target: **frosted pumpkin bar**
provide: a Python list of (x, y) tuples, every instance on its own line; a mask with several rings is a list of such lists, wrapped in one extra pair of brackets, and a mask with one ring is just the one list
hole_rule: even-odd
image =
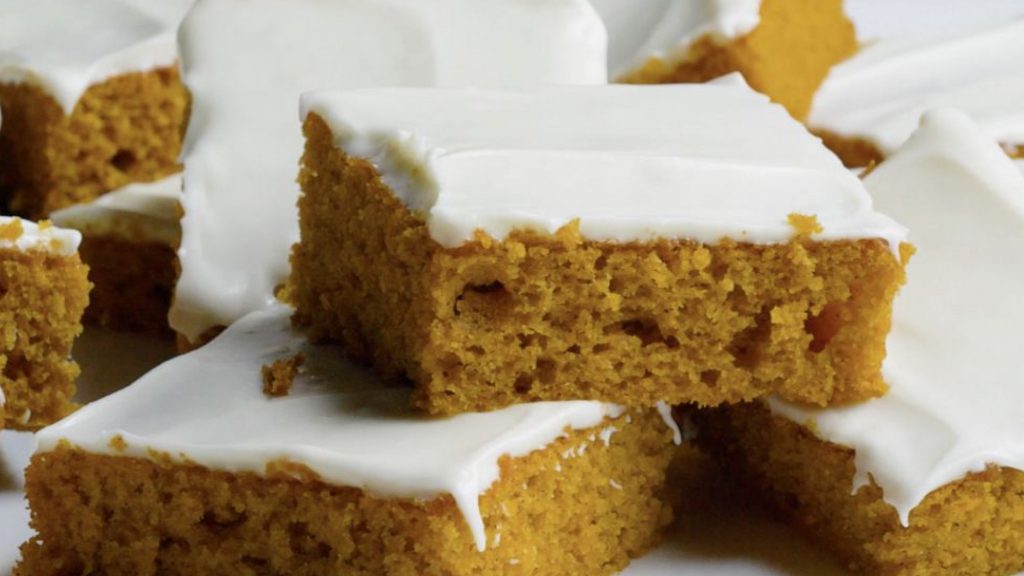
[(57, 209), (88, 201), (129, 183), (152, 181), (176, 172), (187, 97), (178, 75), (175, 30), (193, 0), (97, 0), (86, 3), (69, 0), (0, 0), (0, 101), (5, 121), (0, 133), (0, 193), (10, 212), (33, 218), (45, 217)]
[(609, 40), (609, 73), (613, 80), (637, 83), (704, 82), (731, 72), (741, 72), (753, 87), (785, 106), (795, 118), (806, 117), (816, 90), (832, 66), (853, 54), (858, 49), (854, 27), (844, 13), (841, 0), (590, 0), (607, 25)]
[(575, 87), (509, 91), (394, 89), (308, 94), (303, 101), (307, 142), (301, 175), (300, 242), (294, 249), (288, 296), (314, 337), (338, 340), (353, 357), (374, 363), (385, 376), (408, 376), (417, 386), (416, 403), (434, 414), (484, 410), (533, 400), (596, 399), (634, 406), (689, 402), (711, 405), (778, 393), (787, 398), (821, 405), (876, 396), (885, 390), (880, 374), (892, 298), (903, 280), (900, 225), (874, 211), (862, 183), (782, 108), (749, 88), (733, 84)]
[[(278, 305), (245, 317), (205, 347), (160, 366), (128, 388), (88, 406), (39, 434), (39, 447), (28, 470), (26, 486), (36, 537), (22, 547), (23, 559), (15, 573), (27, 576), (70, 574), (236, 574), (450, 576), (486, 574), (613, 574), (657, 543), (671, 513), (663, 495), (666, 470), (673, 453), (672, 434), (655, 410), (628, 410), (594, 401), (518, 405), (501, 411), (431, 420), (409, 410), (408, 388), (382, 386), (371, 373), (345, 362), (334, 347), (311, 345), (305, 335), (291, 326), (289, 309)], [(296, 364), (286, 396), (265, 395), (261, 374), (268, 364)]]
[(74, 410), (72, 400), (80, 367), (69, 358), (73, 342), (82, 331), (81, 318), (89, 298), (88, 270), (76, 253), (81, 238), (76, 231), (60, 229), (46, 223), (39, 224), (14, 217), (0, 217), (0, 371), (0, 427), (33, 430), (58, 420)]
[(896, 302), (885, 372), (892, 390), (884, 397), (861, 405), (813, 410), (776, 400), (702, 415), (701, 441), (739, 478), (766, 497), (783, 515), (847, 564), (852, 573), (891, 575), (930, 574), (1006, 575), (1024, 570), (1024, 430), (1019, 411), (1024, 399), (1021, 323), (1024, 317), (1017, 288), (1024, 279), (1024, 179), (992, 138), (960, 112), (930, 113), (909, 141), (865, 180), (880, 206), (909, 224), (919, 254), (908, 268), (909, 284)]

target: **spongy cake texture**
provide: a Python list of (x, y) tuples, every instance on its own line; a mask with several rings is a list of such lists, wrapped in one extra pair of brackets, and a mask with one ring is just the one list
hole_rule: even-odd
[(420, 405), (435, 414), (485, 410), (520, 402), (584, 398), (649, 407), (660, 401), (712, 405), (743, 400), (774, 391), (789, 399), (823, 405), (875, 397), (886, 390), (880, 374), (893, 297), (904, 278), (903, 265), (883, 240), (815, 242), (802, 235), (785, 244), (755, 245), (726, 240), (712, 246), (672, 239), (622, 244), (587, 241), (570, 225), (554, 235), (515, 231), (501, 243), (482, 235), (457, 248), (444, 248), (432, 239), (424, 221), (396, 199), (369, 162), (346, 155), (334, 146), (329, 129), (318, 115), (310, 113), (305, 127), (308, 139), (301, 179), (304, 194), (300, 201), (302, 242), (294, 248), (288, 296), (298, 307), (297, 319), (312, 326), (314, 336), (339, 340), (353, 357), (372, 362), (387, 376), (407, 375), (418, 385)]
[(546, 447), (519, 458), (504, 457), (500, 462), (500, 479), (481, 496), (481, 510), (487, 531), (487, 549), (478, 553), (467, 524), (449, 495), (425, 501), (378, 497), (355, 488), (334, 486), (321, 482), (307, 469), (284, 463), (269, 463), (264, 476), (213, 471), (166, 457), (142, 459), (91, 454), (67, 445), (35, 456), (27, 474), (27, 491), (38, 536), (22, 547), (23, 559), (14, 574), (25, 576), (95, 573), (138, 576), (180, 574), (236, 575), (265, 574), (375, 576), (439, 576), (489, 574), (550, 575), (575, 574), (614, 574), (655, 544), (672, 515), (663, 497), (665, 474), (673, 452), (670, 432), (653, 411), (628, 413), (601, 426), (614, 425), (617, 431), (606, 440), (594, 429), (570, 432)]
[(39, 250), (0, 249), (0, 384), (6, 403), (0, 407), (0, 421), (9, 428), (32, 430), (54, 422), (71, 412), (74, 407), (71, 401), (79, 368), (70, 356), (73, 341), (82, 331), (81, 319), (88, 302), (90, 285), (87, 279), (87, 269), (76, 255), (67, 256)]
[(813, 430), (776, 415), (757, 403), (699, 413), (701, 444), (736, 478), (765, 499), (771, 507), (823, 548), (832, 552), (854, 573), (900, 576), (944, 574), (1003, 575), (1024, 571), (1024, 472), (993, 466), (932, 492), (910, 514), (909, 527), (902, 527), (896, 510), (882, 499), (882, 491), (874, 482), (853, 492), (854, 453), (851, 449), (816, 438)]
[(31, 84), (0, 84), (0, 105), (3, 109), (3, 126), (0, 132), (0, 191), (10, 212), (32, 218), (41, 218), (58, 209), (87, 201), (130, 183), (152, 181), (172, 174), (180, 169), (177, 163), (187, 104), (187, 94), (180, 82), (176, 68), (163, 68), (151, 72), (124, 74), (90, 87), (82, 96), (70, 115), (66, 115), (58, 102), (40, 88)]

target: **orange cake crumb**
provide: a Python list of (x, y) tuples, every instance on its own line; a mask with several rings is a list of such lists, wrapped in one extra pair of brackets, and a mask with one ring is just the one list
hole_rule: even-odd
[(836, 555), (852, 573), (899, 576), (945, 574), (962, 574), (1000, 576), (1024, 571), (1024, 472), (992, 466), (932, 492), (911, 512), (909, 527), (902, 526), (896, 510), (882, 499), (882, 491), (874, 482), (854, 492), (854, 450), (816, 438), (814, 431), (774, 414), (757, 403), (697, 413), (701, 426), (699, 441), (733, 477), (764, 498), (773, 509), (804, 532), (807, 537)]
[(450, 576), (492, 574), (531, 576), (575, 574), (612, 575), (657, 543), (672, 514), (663, 497), (666, 468), (672, 455), (671, 434), (653, 410), (611, 420), (618, 431), (605, 444), (592, 429), (568, 433), (547, 447), (521, 457), (500, 459), (500, 478), (480, 497), (481, 512), (488, 532), (486, 550), (477, 551), (470, 530), (451, 496), (445, 495), (425, 500), (381, 497), (353, 487), (330, 485), (296, 469), (279, 466), (271, 477), (211, 470), (197, 465), (93, 454), (64, 445), (35, 456), (27, 472), (27, 492), (37, 536), (21, 547), (23, 558), (14, 573), (20, 576), (87, 574), (146, 576), (161, 574), (260, 574), (376, 576)]
[(276, 360), (272, 364), (263, 366), (261, 370), (263, 382), (263, 390), (266, 395), (273, 397), (287, 396), (291, 390), (294, 378), (305, 360), (301, 353), (293, 357)]
[(620, 81), (632, 83), (704, 82), (732, 72), (741, 72), (750, 85), (786, 107), (795, 118), (803, 120), (809, 112), (814, 94), (832, 66), (857, 52), (855, 29), (843, 11), (842, 0), (762, 0), (760, 11), (761, 23), (747, 35), (723, 44), (707, 36), (694, 42), (685, 58), (679, 62), (654, 57), (641, 67), (625, 75)]
[(70, 115), (66, 115), (60, 105), (42, 89), (30, 84), (0, 84), (0, 106), (3, 110), (3, 124), (0, 130), (0, 194), (10, 212), (38, 219), (60, 208), (88, 201), (131, 182), (151, 181), (176, 172), (187, 99), (175, 66), (150, 72), (121, 75), (91, 87), (85, 92)]
[(300, 180), (304, 191), (300, 204), (302, 240), (293, 251), (289, 297), (297, 305), (297, 321), (310, 325), (315, 337), (339, 340), (354, 358), (372, 362), (385, 376), (408, 376), (419, 388), (418, 404), (432, 413), (480, 411), (521, 402), (589, 398), (633, 406), (693, 402), (710, 405), (749, 399), (773, 392), (794, 400), (822, 405), (866, 399), (886, 391), (880, 374), (893, 297), (904, 280), (904, 267), (912, 248), (903, 247), (903, 263), (878, 239), (820, 242), (803, 237), (781, 244), (747, 244), (726, 239), (714, 245), (671, 239), (624, 243), (585, 240), (571, 224), (554, 235), (515, 230), (501, 242), (482, 236), (452, 249), (434, 241), (423, 218), (412, 212), (383, 183), (374, 165), (336, 149), (329, 128), (315, 113), (306, 122), (307, 148)]
[(798, 236), (808, 238), (813, 235), (820, 233), (824, 230), (815, 215), (790, 214), (788, 219), (789, 223), (796, 232)]
[[(21, 250), (2, 248), (0, 254), (0, 381), (4, 401), (0, 406), (0, 417), (7, 427), (22, 430), (33, 430), (57, 421), (75, 409), (72, 400), (79, 368), (70, 358), (72, 343), (82, 330), (81, 318), (88, 301), (90, 285), (87, 279), (87, 269), (76, 254), (66, 256), (43, 250)], [(0, 233), (6, 238), (15, 228), (8, 224)]]

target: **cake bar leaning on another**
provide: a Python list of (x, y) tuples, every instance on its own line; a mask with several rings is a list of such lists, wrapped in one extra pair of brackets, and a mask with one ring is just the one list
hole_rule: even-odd
[(859, 573), (890, 575), (933, 574), (1004, 575), (1024, 571), (1024, 424), (1019, 411), (1024, 404), (1023, 309), (1018, 292), (1024, 276), (1024, 179), (995, 143), (960, 112), (931, 112), (907, 144), (866, 179), (879, 205), (910, 225), (918, 253), (908, 270), (910, 283), (897, 300), (885, 371), (892, 389), (886, 397), (855, 406), (817, 410), (802, 408), (778, 400), (703, 414), (699, 439), (738, 477), (761, 492), (782, 514)]
[(86, 201), (130, 183), (155, 180), (176, 172), (187, 97), (178, 77), (176, 64), (175, 29), (192, 0), (95, 0), (85, 3), (74, 0), (0, 0), (0, 101), (5, 119), (0, 135), (0, 198), (10, 212), (39, 219), (58, 209)]
[(338, 339), (354, 357), (373, 362), (386, 376), (408, 375), (418, 387), (417, 404), (433, 413), (485, 410), (527, 401), (590, 398), (635, 406), (690, 402), (713, 405), (777, 392), (788, 398), (822, 405), (877, 396), (885, 390), (880, 374), (892, 298), (903, 281), (904, 228), (874, 210), (862, 183), (781, 108), (747, 87), (730, 83), (705, 85), (576, 87), (512, 91), (397, 89), (309, 94), (303, 99), (307, 145), (301, 177), (301, 241), (295, 248), (289, 294), (315, 337)]
[(12, 217), (0, 217), (0, 428), (32, 430), (57, 421), (75, 409), (72, 403), (79, 368), (70, 358), (72, 344), (82, 330), (81, 318), (88, 302), (90, 285), (87, 279), (87, 270), (76, 253), (81, 238), (76, 231), (59, 229), (45, 222), (39, 224)]
[[(384, 386), (368, 372), (344, 362), (334, 347), (310, 345), (305, 334), (292, 328), (290, 308), (278, 307), (246, 316), (205, 347), (164, 364), (128, 388), (84, 408), (71, 417), (39, 433), (39, 446), (26, 475), (35, 538), (22, 547), (23, 561), (14, 573), (26, 576), (99, 573), (108, 575), (235, 574), (446, 576), (513, 573), (526, 575), (613, 574), (657, 543), (672, 514), (663, 496), (666, 470), (673, 453), (672, 434), (655, 410), (630, 410), (591, 401), (521, 405), (494, 412), (431, 420), (410, 411), (407, 388)], [(264, 394), (267, 375), (271, 375), (273, 396)]]
[(844, 14), (841, 0), (591, 0), (608, 28), (610, 77), (614, 80), (636, 83), (704, 82), (731, 72), (741, 72), (753, 87), (785, 106), (795, 118), (804, 119), (816, 90), (832, 66), (854, 53), (857, 45), (853, 26)]

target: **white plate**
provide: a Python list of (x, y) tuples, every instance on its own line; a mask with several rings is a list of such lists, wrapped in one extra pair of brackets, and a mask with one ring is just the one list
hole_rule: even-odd
[[(685, 533), (671, 535), (660, 549), (634, 563), (622, 576), (665, 576), (681, 574), (744, 576), (828, 576), (843, 573), (830, 561), (797, 539), (783, 526), (771, 522), (758, 513), (740, 508), (727, 508), (688, 519)], [(75, 356), (83, 367), (79, 398), (84, 401), (97, 399), (128, 384), (153, 366), (174, 354), (174, 344), (135, 336), (88, 329), (76, 345)], [(22, 493), (24, 469), (27, 465), (34, 446), (32, 434), (4, 431), (0, 435), (0, 574), (8, 574), (18, 559), (18, 546), (32, 535), (27, 522), (29, 515)]]

